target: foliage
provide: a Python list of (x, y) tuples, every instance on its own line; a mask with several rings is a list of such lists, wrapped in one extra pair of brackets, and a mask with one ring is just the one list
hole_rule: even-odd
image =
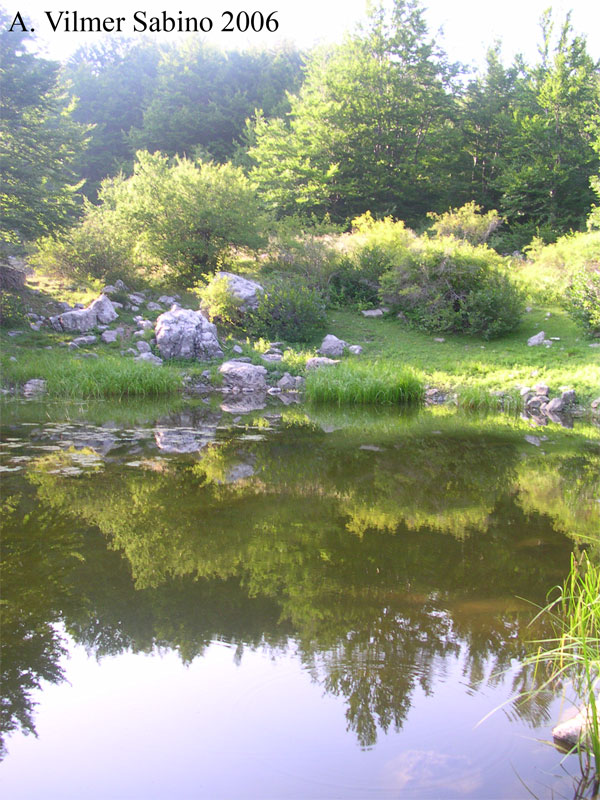
[(293, 342), (306, 342), (312, 339), (324, 329), (326, 320), (324, 301), (319, 292), (299, 282), (288, 280), (275, 280), (259, 298), (258, 307), (247, 314), (247, 329), (253, 336), (264, 336), (268, 338), (279, 338)]
[(196, 291), (203, 309), (211, 321), (218, 321), (225, 325), (236, 326), (241, 322), (242, 318), (240, 308), (242, 301), (229, 290), (229, 279), (224, 276), (220, 277), (209, 277), (205, 285)]
[[(593, 205), (587, 221), (587, 226), (589, 231), (592, 231), (600, 229), (600, 205)], [(590, 185), (600, 202), (600, 176), (593, 176), (590, 180)]]
[(380, 220), (375, 220), (369, 211), (353, 220), (351, 234), (341, 238), (338, 246), (343, 255), (332, 278), (329, 291), (331, 304), (339, 306), (350, 303), (359, 306), (369, 306), (378, 302), (379, 281), (382, 275), (397, 262), (415, 237), (414, 233), (404, 225), (403, 221), (395, 221), (390, 217)]
[(512, 330), (518, 325), (523, 306), (521, 293), (502, 270), (502, 261), (496, 253), (484, 246), (473, 246), (450, 237), (432, 240), (416, 239), (406, 250), (404, 256), (381, 278), (381, 295), (385, 302), (392, 303), (413, 324), (428, 331), (447, 332), (463, 331), (489, 339), (500, 336)]
[(527, 261), (517, 268), (515, 275), (532, 299), (544, 302), (568, 303), (567, 291), (575, 276), (580, 275), (582, 280), (585, 272), (592, 273), (600, 264), (600, 231), (578, 232), (559, 237), (556, 242), (547, 245), (540, 239), (534, 239), (526, 250)]
[(60, 235), (44, 237), (36, 242), (36, 249), (30, 260), (32, 264), (55, 275), (76, 279), (94, 278), (109, 282), (118, 279), (132, 281), (134, 270), (132, 260), (131, 245), (127, 231), (115, 224), (114, 214), (108, 213), (105, 209), (86, 203), (84, 216), (80, 222)]
[(10, 32), (8, 15), (0, 8), (0, 75), (2, 86), (0, 97), (0, 214), (0, 247), (19, 245), (67, 224), (76, 212), (77, 206), (74, 193), (78, 187), (73, 168), (75, 159), (84, 150), (86, 128), (74, 122), (71, 115), (73, 108), (59, 82), (59, 64), (31, 55), (27, 48), (28, 36), (19, 27)]
[(334, 220), (345, 220), (364, 212), (368, 206), (377, 215), (393, 214), (409, 221), (447, 204), (451, 189), (449, 179), (457, 158), (456, 104), (450, 89), (454, 73), (441, 52), (429, 38), (423, 12), (417, 0), (395, 0), (387, 12), (382, 5), (371, 5), (366, 28), (333, 48), (313, 51), (308, 60), (304, 83), (298, 95), (290, 97), (291, 109), (289, 126), (282, 118), (268, 122), (258, 115), (253, 130), (255, 145), (248, 151), (255, 164), (251, 174), (266, 205), (279, 213), (329, 212)]
[(126, 135), (129, 130), (142, 124), (144, 110), (155, 90), (158, 64), (161, 57), (161, 48), (149, 40), (138, 44), (118, 37), (104, 37), (99, 43), (79, 48), (63, 68), (63, 78), (70, 83), (70, 90), (77, 99), (72, 115), (74, 120), (91, 127), (86, 154), (77, 158), (74, 166), (79, 176), (85, 181), (82, 190), (89, 199), (96, 199), (102, 179), (115, 175), (122, 169), (130, 171), (135, 151)]
[(290, 109), (285, 92), (298, 90), (301, 78), (301, 54), (289, 45), (271, 49), (241, 51), (216, 49), (198, 37), (189, 37), (177, 47), (164, 48), (156, 70), (156, 76), (143, 108), (143, 117), (125, 129), (132, 149), (160, 150), (170, 155), (191, 155), (201, 151), (220, 163), (231, 159), (244, 132), (246, 119), (260, 108), (267, 117), (284, 115)]
[(294, 215), (277, 221), (273, 229), (268, 248), (267, 259), (262, 266), (263, 271), (290, 275), (308, 285), (327, 295), (329, 284), (336, 272), (339, 262), (339, 254), (336, 248), (336, 234), (340, 234), (340, 228), (332, 224), (327, 216), (321, 221), (314, 216), (304, 218)]
[(502, 224), (502, 220), (497, 211), (493, 210), (482, 214), (483, 208), (473, 201), (458, 208), (453, 208), (442, 214), (430, 212), (426, 215), (432, 220), (431, 229), (439, 237), (450, 236), (466, 241), (474, 245), (483, 244), (487, 242), (491, 234)]
[(7, 328), (17, 328), (22, 327), (26, 324), (27, 320), (22, 299), (18, 293), (7, 290), (0, 290), (0, 327)]
[(408, 369), (399, 369), (395, 363), (379, 361), (364, 363), (357, 361), (346, 361), (334, 367), (323, 367), (309, 371), (306, 380), (306, 397), (312, 403), (379, 405), (401, 405), (421, 402), (424, 395), (423, 381)]
[(145, 278), (160, 283), (172, 281), (191, 286), (206, 269), (214, 269), (233, 247), (256, 247), (263, 243), (261, 228), (264, 220), (258, 210), (252, 189), (240, 168), (178, 158), (172, 161), (160, 153), (151, 154), (139, 151), (132, 177), (119, 176), (103, 182), (99, 195), (100, 206), (87, 205), (84, 219), (79, 227), (54, 243), (43, 242), (39, 259), (45, 256), (60, 268), (109, 279), (119, 261), (140, 273)]
[[(515, 110), (520, 104), (525, 95), (526, 70), (524, 64), (518, 60), (506, 69), (502, 62), (500, 42), (488, 49), (485, 71), (469, 82), (459, 102), (461, 107), (460, 124), (462, 139), (463, 159), (461, 163), (462, 171), (456, 177), (466, 188), (469, 196), (485, 208), (497, 208), (501, 199), (501, 192), (497, 185), (498, 178), (505, 167), (509, 143), (515, 128)], [(504, 248), (509, 252), (520, 249), (520, 245)], [(527, 243), (531, 236), (522, 243)]]
[(551, 11), (547, 11), (542, 20), (541, 62), (527, 71), (523, 91), (515, 109), (515, 126), (507, 141), (501, 170), (494, 182), (502, 195), (501, 210), (511, 223), (518, 222), (562, 232), (582, 228), (593, 198), (589, 180), (598, 171), (598, 159), (593, 147), (599, 133), (600, 83), (596, 64), (587, 51), (584, 36), (573, 36), (568, 14), (554, 43)]
[(567, 307), (574, 318), (582, 323), (587, 332), (593, 334), (600, 334), (600, 268), (593, 270), (581, 270), (575, 274), (567, 290)]

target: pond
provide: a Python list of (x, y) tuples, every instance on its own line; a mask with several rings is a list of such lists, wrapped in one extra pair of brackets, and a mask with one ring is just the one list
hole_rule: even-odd
[(4, 404), (1, 458), (3, 528), (2, 727), (4, 745), (0, 789), (5, 798), (35, 798), (503, 798), (572, 796), (579, 766), (574, 756), (564, 761), (551, 744), (551, 730), (568, 706), (568, 687), (552, 686), (523, 701), (514, 699), (540, 679), (521, 665), (530, 641), (550, 634), (543, 621), (531, 622), (550, 589), (567, 575), (572, 550), (600, 532), (600, 436), (592, 426), (533, 428), (521, 418), (463, 416), (442, 408), (411, 413), (320, 410), (279, 404), (261, 409), (202, 402), (178, 407), (9, 403)]

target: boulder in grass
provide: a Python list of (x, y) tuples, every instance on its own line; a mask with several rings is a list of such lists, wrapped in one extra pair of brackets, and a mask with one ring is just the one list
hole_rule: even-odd
[(545, 338), (545, 331), (540, 331), (539, 333), (529, 338), (527, 342), (527, 346), (538, 346), (544, 344)]
[(118, 315), (113, 305), (108, 296), (102, 294), (87, 307), (65, 312), (56, 316), (50, 317), (50, 322), (53, 328), (60, 332), (77, 332), (84, 333), (94, 328), (98, 323), (103, 324), (107, 324), (117, 319)]
[(344, 341), (332, 334), (328, 334), (324, 339), (318, 352), (322, 355), (328, 357), (337, 357), (343, 355), (344, 351), (349, 345)]
[(98, 337), (94, 335), (83, 335), (72, 340), (71, 344), (72, 344), (78, 347), (85, 346), (96, 343)]
[(208, 360), (222, 357), (223, 353), (217, 337), (217, 327), (209, 321), (198, 311), (180, 308), (166, 312), (159, 316), (156, 322), (155, 330), (157, 346), (163, 359)]
[(372, 309), (370, 310), (362, 310), (361, 312), (363, 316), (369, 318), (373, 318), (382, 317), (385, 312), (381, 309)]
[(295, 377), (291, 376), (289, 372), (285, 372), (281, 379), (277, 382), (277, 386), (283, 391), (292, 391), (296, 389), (296, 382)]
[(26, 279), (26, 273), (21, 269), (16, 268), (7, 264), (0, 264), (0, 289), (15, 290), (19, 290), (24, 288)]
[(335, 360), (325, 357), (314, 357), (307, 360), (306, 365), (306, 369), (313, 369), (322, 367), (327, 366), (332, 366), (339, 363), (339, 360)]
[(136, 356), (134, 360), (138, 362), (146, 362), (152, 364), (156, 366), (160, 366), (163, 364), (163, 360), (150, 352), (144, 352)]
[(43, 379), (31, 379), (23, 385), (23, 393), (25, 397), (33, 397), (45, 394), (47, 390), (47, 382)]

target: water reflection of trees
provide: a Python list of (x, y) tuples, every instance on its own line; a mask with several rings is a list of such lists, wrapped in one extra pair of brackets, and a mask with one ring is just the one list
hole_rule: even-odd
[[(329, 692), (346, 698), (348, 725), (363, 746), (373, 745), (379, 731), (402, 727), (416, 686), (430, 693), (444, 659), (460, 657), (467, 680), (475, 687), (490, 681), (524, 653), (524, 630), (533, 613), (517, 596), (540, 602), (568, 565), (569, 541), (551, 530), (535, 499), (552, 497), (552, 519), (577, 521), (576, 504), (593, 493), (595, 456), (564, 454), (554, 460), (560, 482), (524, 458), (512, 441), (425, 435), (410, 442), (385, 441), (380, 450), (365, 450), (315, 432), (290, 429), (262, 441), (227, 441), (204, 448), (200, 457), (140, 461), (140, 469), (123, 466), (126, 456), (75, 478), (56, 472), (57, 455), (43, 456), (31, 470), (7, 524), (9, 593), (4, 592), (8, 619), (19, 619), (8, 645), (9, 699), (3, 707), (3, 729), (33, 729), (31, 691), (41, 679), (60, 680), (61, 644), (52, 625), (61, 620), (71, 635), (96, 655), (169, 648), (177, 650), (184, 661), (192, 661), (216, 638), (236, 644), (239, 659), (244, 647), (285, 648), (291, 636), (313, 677)], [(533, 704), (514, 710), (535, 725), (543, 718), (549, 695), (539, 695)], [(522, 673), (517, 680), (530, 686), (532, 674)], [(531, 473), (542, 478), (527, 484)]]

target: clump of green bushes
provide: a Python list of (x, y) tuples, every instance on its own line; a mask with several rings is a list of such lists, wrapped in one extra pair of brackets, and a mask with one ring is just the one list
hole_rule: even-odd
[(492, 250), (483, 245), (475, 246), (452, 237), (433, 238), (421, 237), (412, 242), (398, 258), (397, 263), (382, 276), (380, 294), (383, 301), (391, 305), (416, 327), (431, 332), (463, 332), (489, 339), (501, 336), (513, 330), (519, 323), (524, 307), (523, 296), (506, 272), (502, 259)]
[(267, 243), (263, 231), (266, 226), (252, 187), (240, 168), (184, 158), (170, 159), (163, 154), (138, 151), (132, 177), (119, 176), (103, 181), (97, 206), (87, 205), (81, 222), (59, 239), (45, 238), (39, 244), (35, 262), (68, 277), (90, 276), (104, 280), (135, 274), (149, 282), (192, 286), (201, 274), (223, 262), (235, 248), (255, 249)]
[(486, 243), (490, 237), (502, 224), (502, 219), (495, 209), (483, 214), (483, 209), (473, 201), (458, 208), (453, 208), (442, 214), (431, 212), (426, 215), (433, 221), (430, 227), (434, 234), (439, 237), (452, 236), (458, 239), (464, 240), (474, 245)]
[(24, 326), (27, 320), (22, 299), (19, 295), (9, 290), (0, 290), (0, 327), (5, 328), (19, 328)]
[(573, 276), (566, 295), (568, 307), (571, 316), (583, 325), (584, 329), (591, 334), (600, 334), (600, 269), (592, 271), (581, 270)]
[(292, 342), (309, 342), (324, 330), (326, 322), (325, 303), (319, 291), (295, 281), (279, 279), (272, 283), (259, 298), (257, 309), (247, 312), (246, 328), (251, 335), (258, 337), (279, 338)]

